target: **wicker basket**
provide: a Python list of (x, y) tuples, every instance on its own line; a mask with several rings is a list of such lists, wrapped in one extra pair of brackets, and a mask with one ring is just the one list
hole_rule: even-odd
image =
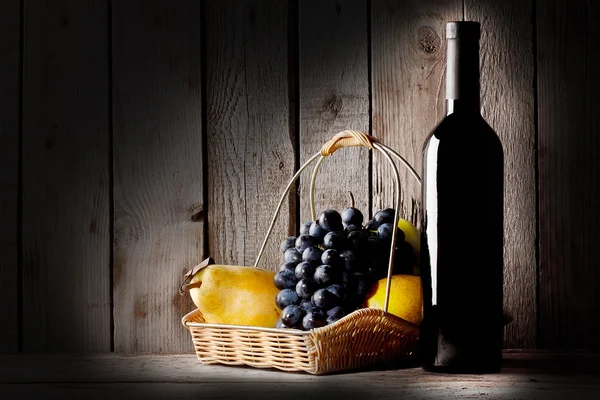
[[(417, 358), (418, 326), (387, 312), (389, 299), (394, 252), (391, 245), (384, 310), (366, 308), (355, 311), (332, 324), (308, 331), (206, 323), (200, 311), (196, 309), (183, 317), (182, 323), (190, 332), (198, 359), (204, 364), (214, 364), (243, 365), (260, 368), (275, 368), (285, 371), (301, 371), (313, 374), (324, 374), (338, 371), (369, 368), (413, 362)], [(282, 205), (292, 185), (311, 162), (319, 158), (312, 175), (310, 195), (312, 217), (316, 219), (314, 207), (314, 183), (319, 166), (325, 158), (341, 147), (362, 146), (380, 151), (390, 163), (395, 174), (396, 186), (396, 224), (400, 207), (400, 187), (398, 171), (392, 157), (402, 162), (419, 181), (418, 176), (412, 167), (399, 155), (370, 136), (357, 131), (342, 131), (324, 145), (320, 152), (311, 157), (298, 171), (291, 180), (282, 196), (257, 258), (254, 267), (258, 265)], [(391, 242), (395, 243), (395, 230)]]

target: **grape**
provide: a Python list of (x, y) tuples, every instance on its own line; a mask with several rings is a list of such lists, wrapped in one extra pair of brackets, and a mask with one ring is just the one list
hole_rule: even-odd
[(301, 279), (309, 278), (312, 279), (315, 271), (316, 269), (316, 265), (305, 261), (300, 263), (296, 266), (295, 272), (295, 276), (300, 280)]
[(315, 307), (310, 299), (305, 299), (301, 301), (300, 306), (301, 309), (306, 312), (309, 311), (313, 310)]
[(326, 318), (326, 325), (330, 325), (338, 321), (341, 318), (337, 318), (328, 316)]
[(379, 210), (373, 217), (373, 221), (377, 223), (377, 227), (382, 224), (387, 222), (392, 223), (394, 222), (395, 210), (391, 208), (385, 208), (387, 209)]
[(319, 242), (321, 242), (326, 234), (327, 232), (321, 226), (318, 221), (314, 221), (309, 229), (309, 234), (317, 238)]
[(352, 250), (345, 250), (340, 253), (340, 255), (344, 261), (345, 269), (348, 271), (357, 271), (362, 268), (361, 261), (358, 256), (356, 252)]
[(288, 248), (293, 248), (296, 240), (296, 237), (290, 236), (292, 237), (289, 237), (280, 244), (280, 248), (281, 252), (285, 252)]
[(365, 230), (370, 231), (376, 231), (380, 224), (373, 220), (369, 220), (365, 226)]
[(361, 226), (363, 221), (363, 215), (359, 209), (352, 207), (348, 207), (343, 209), (341, 213), (341, 218), (344, 226), (353, 225)]
[(303, 253), (306, 248), (313, 246), (318, 244), (318, 240), (314, 237), (310, 235), (301, 235), (296, 239), (295, 243), (295, 247), (299, 253)]
[(360, 253), (366, 251), (367, 242), (367, 238), (364, 232), (360, 231), (352, 231), (347, 234), (347, 244), (348, 248), (358, 251)]
[(329, 285), (341, 281), (341, 273), (336, 269), (329, 265), (324, 264), (319, 266), (315, 271), (314, 276), (314, 280), (317, 284), (324, 285)]
[(317, 283), (313, 279), (306, 278), (299, 281), (296, 286), (296, 291), (297, 295), (304, 299), (308, 299), (312, 296), (314, 292), (318, 287)]
[(284, 261), (287, 263), (297, 263), (301, 261), (302, 259), (302, 254), (298, 252), (296, 248), (292, 247), (285, 250), (284, 255)]
[(345, 234), (346, 233), (353, 231), (361, 231), (362, 229), (363, 228), (359, 225), (354, 225), (350, 224), (352, 225), (347, 225), (344, 230)]
[(328, 310), (338, 305), (341, 303), (339, 298), (332, 293), (326, 289), (322, 288), (315, 291), (311, 299), (312, 303), (317, 307), (319, 307), (324, 310)]
[(304, 250), (302, 254), (302, 260), (307, 262), (314, 263), (320, 262), (321, 257), (323, 252), (322, 250), (315, 246), (313, 246)]
[(312, 225), (313, 221), (306, 221), (301, 225), (299, 233), (301, 234), (299, 235), (308, 234), (309, 234), (310, 226)]
[(342, 231), (343, 229), (342, 220), (340, 214), (334, 210), (328, 209), (320, 214), (318, 220), (321, 227), (328, 232), (333, 231)]
[(392, 238), (392, 234), (394, 227), (393, 223), (387, 222), (380, 225), (377, 230), (377, 238), (382, 242), (390, 242)]
[(339, 319), (345, 316), (345, 312), (342, 306), (336, 306), (327, 311), (327, 316), (330, 317), (337, 319)]
[(367, 269), (366, 274), (369, 280), (375, 281), (386, 277), (387, 275), (387, 269), (388, 265), (378, 264), (373, 264)]
[(407, 242), (403, 241), (396, 247), (396, 251), (394, 259), (394, 263), (393, 274), (413, 274), (413, 266), (415, 262), (415, 255), (411, 245)]
[(326, 325), (326, 317), (323, 311), (319, 310), (320, 309), (316, 309), (306, 313), (304, 317), (302, 322), (302, 326), (304, 330), (309, 330), (315, 328), (321, 327)]
[(301, 326), (302, 320), (305, 314), (305, 312), (297, 305), (290, 305), (283, 309), (281, 316), (281, 320), (287, 327), (292, 328), (296, 328)]
[[(376, 257), (381, 255), (385, 250), (385, 249), (382, 245), (377, 236), (368, 236), (367, 241), (367, 251), (370, 257)], [(389, 251), (389, 248), (386, 249)]]
[(282, 318), (278, 318), (274, 327), (277, 328), (286, 328), (286, 327), (283, 323), (281, 319)]
[(323, 247), (326, 249), (343, 249), (345, 245), (346, 239), (346, 235), (341, 232), (328, 232), (323, 239)]
[(286, 308), (287, 306), (292, 305), (296, 305), (300, 303), (300, 299), (297, 293), (293, 289), (284, 289), (279, 292), (276, 296), (276, 304), (278, 308), (282, 310)]
[(359, 298), (364, 299), (370, 292), (372, 286), (372, 282), (368, 279), (367, 275), (359, 272), (353, 274), (356, 279), (358, 284), (357, 285), (356, 294), (357, 294)]
[(333, 284), (326, 288), (326, 289), (332, 293), (341, 300), (345, 300), (346, 296), (346, 291), (342, 285), (338, 284)]
[(342, 285), (346, 290), (347, 296), (351, 297), (356, 294), (356, 293), (358, 286), (358, 282), (356, 278), (353, 274), (354, 273), (344, 272), (342, 275)]
[(297, 263), (293, 262), (291, 263), (287, 263), (285, 262), (281, 264), (279, 270), (280, 271), (286, 270), (295, 271), (295, 270)]
[(295, 287), (299, 279), (298, 279), (293, 271), (288, 270), (284, 270), (277, 273), (274, 278), (274, 283), (277, 288), (282, 290), (287, 288), (291, 289)]
[(336, 267), (340, 267), (344, 265), (344, 260), (340, 255), (337, 250), (333, 249), (327, 249), (322, 253), (321, 260), (322, 264), (327, 264)]

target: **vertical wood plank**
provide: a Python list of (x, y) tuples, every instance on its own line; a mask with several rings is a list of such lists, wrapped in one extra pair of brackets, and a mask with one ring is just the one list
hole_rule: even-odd
[[(288, 181), (294, 173), (294, 153), (295, 131), (290, 127), (288, 77), (288, 31), (289, 5), (287, 1), (265, 0), (238, 1), (207, 2), (207, 101), (208, 215), (209, 253), (219, 264), (253, 265), (278, 201)], [(284, 206), (260, 266), (275, 271), (281, 262), (281, 255), (278, 249), (279, 244), (295, 227), (295, 201), (292, 197)]]
[[(385, 144), (400, 152), (417, 171), (421, 170), (422, 147), (426, 137), (444, 115), (445, 109), (445, 55), (446, 51), (445, 24), (449, 21), (462, 19), (462, 0), (445, 1), (439, 0), (411, 1), (386, 0), (371, 2), (372, 72), (373, 134)], [(391, 170), (383, 158), (374, 153), (373, 162), (373, 211), (394, 205), (394, 185)], [(404, 167), (399, 166), (403, 188), (402, 216), (418, 222), (420, 187)]]
[(115, 234), (114, 255), (115, 352), (181, 352), (190, 350), (190, 334), (180, 324), (181, 317), (193, 308), (189, 296), (179, 297), (178, 286), (185, 272), (203, 259), (203, 227), (204, 209), (203, 200), (201, 98), (201, 11), (199, 2), (192, 0), (173, 2), (166, 0), (113, 2), (112, 18), (113, 38)]
[(505, 162), (505, 200), (504, 307), (515, 320), (506, 327), (504, 346), (508, 348), (532, 348), (536, 346), (536, 283), (537, 279), (536, 242), (536, 223), (535, 128), (533, 30), (531, 23), (533, 16), (532, 3), (516, 0), (498, 2), (466, 0), (465, 9), (465, 19), (480, 22), (482, 31), (480, 55), (481, 63), (481, 99), (482, 115), (495, 130), (503, 143)]
[(20, 63), (20, 33), (21, 21), (19, 0), (9, 0), (0, 3), (0, 52), (2, 56), (0, 63), (0, 125), (0, 188), (0, 255), (0, 308), (0, 353), (13, 352), (18, 351), (18, 242), (18, 181), (19, 173), (18, 169), (19, 151), (19, 109), (20, 95), (19, 91)]
[(600, 83), (600, 31), (597, 22), (600, 18), (600, 3), (586, 0), (551, 0), (537, 2), (537, 31), (539, 146), (540, 274), (539, 347), (600, 349), (598, 338), (600, 334), (600, 293), (596, 289), (600, 274), (600, 215), (598, 209), (600, 198), (600, 185), (598, 178), (600, 171), (600, 142), (597, 135), (600, 131), (599, 101)]
[(23, 120), (23, 330), (24, 351), (110, 351), (109, 241), (109, 166), (107, 36), (106, 1), (51, 1), (34, 0), (24, 2)]
[[(366, 0), (346, 1), (331, 0), (321, 1), (312, 0), (299, 2), (299, 70), (300, 126), (300, 164), (321, 149), (323, 144), (336, 133), (346, 128), (369, 133), (368, 21), (367, 4)], [(341, 150), (325, 161), (319, 171), (315, 192), (315, 210), (317, 214), (328, 208), (340, 210), (350, 205), (346, 191), (352, 191), (358, 208), (368, 217), (369, 209), (369, 155), (366, 149), (353, 148)], [(311, 220), (309, 193), (311, 172), (307, 172), (301, 179), (300, 189), (301, 221)]]

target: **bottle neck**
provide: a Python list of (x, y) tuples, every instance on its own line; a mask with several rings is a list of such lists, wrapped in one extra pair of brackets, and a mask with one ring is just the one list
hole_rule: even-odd
[(468, 39), (454, 38), (448, 40), (446, 82), (447, 115), (458, 112), (479, 113), (480, 107), (480, 86), (479, 63), (479, 41), (475, 39)]

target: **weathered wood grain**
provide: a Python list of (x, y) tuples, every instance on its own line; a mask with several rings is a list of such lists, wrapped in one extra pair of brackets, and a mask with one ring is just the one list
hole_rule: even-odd
[(48, 351), (52, 352), (85, 351), (93, 352), (110, 350), (109, 241), (109, 134), (106, 1), (79, 2), (69, 1), (26, 1), (24, 6), (23, 113), (23, 150), (22, 154), (23, 204), (22, 214), (23, 260), (23, 351)]
[(20, 4), (18, 0), (0, 2), (0, 52), (3, 56), (0, 60), (0, 125), (0, 193), (0, 271), (0, 328), (0, 353), (18, 351), (18, 237), (19, 169), (19, 111), (20, 95), (19, 91), (20, 65), (20, 29), (21, 25)]
[(515, 319), (506, 327), (504, 346), (508, 348), (534, 348), (536, 344), (536, 290), (537, 274), (536, 247), (536, 169), (534, 82), (533, 28), (531, 24), (533, 17), (532, 3), (516, 0), (497, 2), (484, 2), (467, 0), (465, 6), (465, 19), (481, 22), (480, 58), (481, 62), (481, 108), (483, 116), (499, 135), (504, 147), (505, 181), (504, 307)]
[(194, 307), (188, 296), (181, 297), (177, 292), (184, 273), (203, 259), (203, 220), (205, 212), (203, 201), (201, 87), (201, 10), (199, 2), (192, 0), (173, 2), (166, 0), (112, 2), (114, 121), (114, 199), (115, 203), (114, 282), (115, 352), (176, 352), (190, 350), (190, 335), (180, 324), (181, 317)]
[[(207, 3), (207, 58), (206, 62), (207, 97), (208, 217), (209, 253), (219, 264), (253, 265), (278, 201), (294, 171), (294, 154), (295, 132), (289, 125), (290, 104), (288, 94), (288, 31), (289, 1), (257, 0), (240, 2), (228, 0)], [(275, 271), (281, 262), (281, 254), (278, 249), (279, 243), (295, 229), (295, 200), (293, 196), (284, 206), (260, 266)]]
[[(449, 21), (462, 19), (463, 2), (459, 0), (444, 1), (438, 0), (414, 1), (388, 0), (371, 2), (371, 9), (373, 134), (384, 143), (403, 155), (417, 171), (421, 170), (422, 149), (425, 138), (445, 114), (445, 24)], [(373, 164), (373, 211), (394, 206), (394, 183), (390, 167), (382, 157), (374, 153)], [(418, 223), (420, 187), (404, 167), (400, 166), (403, 200), (402, 215)]]
[[(368, 23), (367, 2), (362, 0), (340, 2), (334, 0), (320, 1), (299, 1), (299, 42), (300, 160), (301, 164), (317, 152), (326, 141), (341, 130), (350, 129), (369, 133)], [(349, 205), (347, 190), (353, 193), (357, 206), (365, 215), (365, 223), (369, 216), (369, 154), (365, 148), (341, 149), (325, 161), (319, 171), (315, 192), (315, 210), (317, 215), (329, 207), (340, 211)], [(312, 167), (301, 179), (299, 195), (301, 207), (300, 222), (311, 220), (309, 187), (312, 173)]]
[(565, 398), (596, 399), (599, 389), (598, 354), (505, 353), (505, 365), (500, 373), (483, 375), (439, 374), (426, 373), (419, 368), (407, 368), (391, 370), (350, 372), (321, 376), (248, 368), (200, 365), (195, 355), (154, 355), (128, 356), (111, 354), (89, 357), (50, 356), (4, 357), (0, 362), (0, 368), (8, 373), (0, 376), (0, 394), (10, 398), (93, 398), (104, 399), (108, 397), (156, 399), (161, 398), (240, 398), (261, 399), (265, 397), (293, 399), (320, 398), (335, 399), (412, 398), (427, 399), (453, 398), (536, 399), (561, 399)]
[(539, 279), (540, 304), (539, 315), (539, 346), (557, 348), (579, 348), (598, 349), (600, 332), (600, 293), (597, 289), (597, 283), (600, 278), (600, 214), (598, 208), (600, 200), (600, 183), (597, 178), (600, 172), (599, 109), (600, 77), (600, 31), (597, 22), (600, 17), (600, 6), (598, 2), (582, 0), (537, 1), (537, 34), (539, 145), (538, 155), (539, 165), (540, 264)]

